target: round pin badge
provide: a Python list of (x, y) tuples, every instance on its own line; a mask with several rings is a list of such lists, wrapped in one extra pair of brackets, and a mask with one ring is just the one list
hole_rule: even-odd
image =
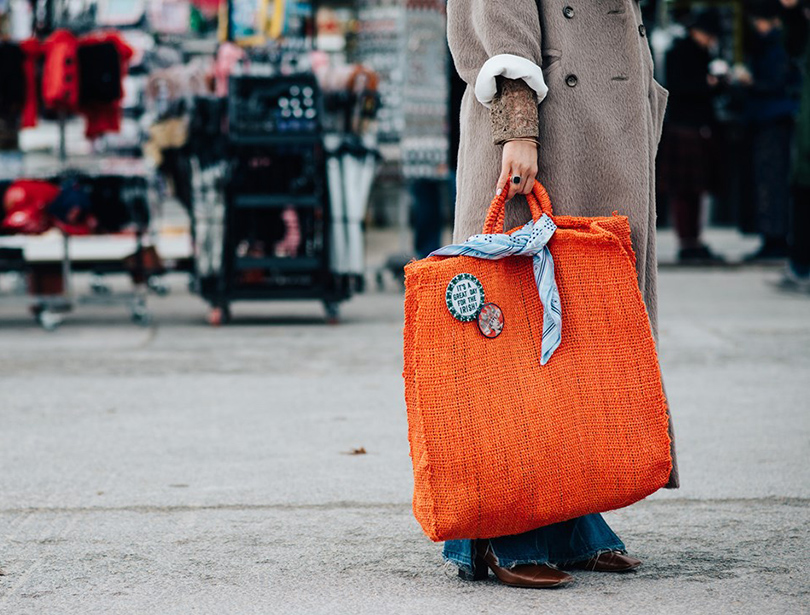
[(463, 273), (456, 276), (449, 282), (446, 292), (446, 301), (447, 307), (452, 316), (461, 322), (469, 322), (475, 320), (484, 304), (484, 289), (480, 281), (473, 274)]
[(498, 337), (503, 331), (505, 320), (503, 312), (499, 306), (491, 302), (484, 304), (478, 315), (478, 325), (479, 329), (484, 336), (491, 339)]

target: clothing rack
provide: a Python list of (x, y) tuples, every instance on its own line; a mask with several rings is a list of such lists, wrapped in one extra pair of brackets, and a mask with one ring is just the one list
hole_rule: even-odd
[[(221, 138), (225, 159), (203, 165), (200, 158), (192, 155), (193, 210), (193, 239), (195, 247), (195, 288), (210, 304), (209, 323), (219, 325), (231, 320), (231, 304), (236, 301), (311, 299), (322, 301), (329, 321), (338, 320), (340, 303), (362, 289), (364, 269), (362, 221), (376, 163), (375, 152), (358, 141), (351, 149), (344, 138), (325, 134), (323, 94), (314, 73), (300, 72), (289, 75), (274, 72), (272, 66), (251, 63), (251, 67), (231, 75), (228, 98), (218, 108), (227, 118), (227, 134), (210, 130), (209, 139)], [(354, 184), (343, 189), (341, 166), (353, 176)], [(197, 100), (207, 115), (218, 102)], [(350, 161), (362, 149), (362, 163), (350, 168)], [(192, 121), (192, 135), (205, 133), (205, 128)], [(224, 124), (219, 122), (208, 117), (209, 127)]]
[[(131, 229), (134, 240), (134, 253), (124, 259), (89, 258), (78, 261), (73, 253), (74, 241), (69, 230), (59, 223), (61, 252), (57, 258), (48, 248), (48, 257), (32, 260), (26, 257), (26, 245), (32, 241), (4, 234), (0, 244), (7, 249), (0, 270), (28, 277), (30, 287), (26, 293), (22, 284), (17, 284), (13, 291), (0, 294), (0, 301), (28, 306), (40, 325), (49, 330), (57, 329), (65, 314), (78, 305), (119, 305), (129, 309), (134, 322), (146, 325), (152, 318), (145, 305), (148, 289), (164, 292), (165, 288), (150, 276), (152, 266), (144, 259), (149, 249), (146, 242), (151, 216), (148, 204), (148, 188), (145, 168), (132, 159), (114, 171), (108, 163), (95, 157), (71, 159), (67, 148), (69, 112), (60, 107), (55, 114), (57, 141), (54, 145), (55, 155), (44, 160), (36, 155), (30, 156), (34, 161), (21, 157), (24, 162), (15, 176), (6, 175), (5, 180), (32, 180), (62, 186), (61, 198), (66, 183), (75, 181), (76, 193), (89, 201), (96, 182), (109, 184), (111, 179), (121, 178), (119, 200), (108, 205), (128, 208), (134, 201), (140, 201), (139, 214), (115, 229), (100, 229), (100, 234), (117, 234), (125, 227)], [(41, 38), (53, 31), (56, 26), (72, 25), (59, 22), (61, 13), (54, 9), (53, 0), (47, 0), (37, 6), (43, 10), (36, 14), (44, 19), (35, 30)], [(114, 292), (103, 280), (104, 275), (124, 272), (132, 275), (134, 288), (127, 292)], [(79, 269), (93, 272), (89, 294), (78, 294), (73, 274)], [(113, 44), (106, 39), (96, 41), (91, 38), (88, 46), (73, 52), (81, 56), (82, 51), (97, 45)], [(75, 32), (87, 32), (88, 28), (78, 25)], [(75, 98), (65, 106), (75, 108)], [(112, 105), (119, 104), (112, 96), (109, 100)], [(127, 56), (121, 55), (122, 68)], [(110, 129), (108, 123), (99, 132)], [(45, 236), (44, 242), (49, 245), (50, 240)], [(74, 62), (74, 71), (80, 70)]]

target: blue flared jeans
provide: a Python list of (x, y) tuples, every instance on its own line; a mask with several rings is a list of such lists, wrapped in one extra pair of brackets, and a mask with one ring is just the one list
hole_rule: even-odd
[[(591, 514), (567, 521), (542, 527), (522, 534), (501, 537), (490, 539), (490, 545), (500, 567), (511, 568), (518, 565), (533, 564), (546, 564), (559, 565), (588, 560), (598, 553), (608, 551), (618, 551), (625, 552), (625, 546), (599, 514)], [(463, 570), (471, 573), (475, 556), (475, 540), (452, 540), (444, 543), (443, 557)]]

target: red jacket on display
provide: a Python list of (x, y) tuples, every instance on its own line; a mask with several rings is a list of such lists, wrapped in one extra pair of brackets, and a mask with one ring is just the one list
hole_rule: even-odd
[(48, 108), (69, 113), (78, 112), (79, 104), (78, 40), (72, 33), (66, 30), (57, 30), (44, 42), (43, 47), (45, 58), (43, 69), (42, 88), (43, 103)]

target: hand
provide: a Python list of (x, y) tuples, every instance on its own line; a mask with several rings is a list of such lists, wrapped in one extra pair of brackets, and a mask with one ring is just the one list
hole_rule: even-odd
[(510, 181), (506, 201), (512, 198), (517, 194), (527, 194), (532, 191), (538, 170), (537, 144), (530, 141), (507, 141), (503, 147), (501, 172), (497, 185), (498, 192), (503, 189), (507, 180), (510, 176), (520, 178), (520, 183), (516, 184)]
[(797, 0), (780, 0), (783, 7), (787, 9), (792, 9), (796, 7), (799, 3), (799, 1)]
[(733, 70), (732, 75), (733, 81), (741, 85), (745, 86), (749, 86), (753, 84), (753, 77), (748, 69), (743, 65), (736, 65)]

